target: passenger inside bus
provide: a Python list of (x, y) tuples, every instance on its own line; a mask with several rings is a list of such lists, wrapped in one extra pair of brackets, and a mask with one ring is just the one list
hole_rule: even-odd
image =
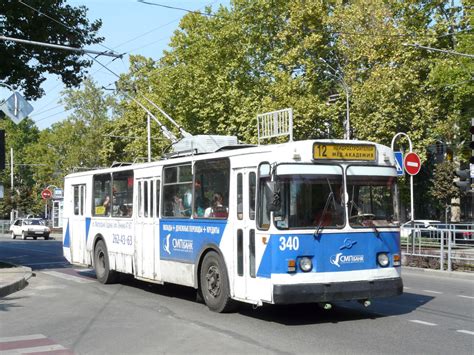
[(185, 215), (184, 213), (185, 211), (182, 200), (178, 195), (175, 195), (172, 202), (172, 208), (173, 216), (177, 217), (181, 217)]
[(227, 218), (228, 214), (228, 209), (224, 206), (223, 201), (223, 197), (221, 193), (218, 192), (213, 195), (212, 205), (205, 210), (204, 217), (226, 218)]

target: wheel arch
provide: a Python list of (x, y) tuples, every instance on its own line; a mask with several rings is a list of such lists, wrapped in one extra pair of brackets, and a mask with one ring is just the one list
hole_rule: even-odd
[(204, 245), (198, 255), (198, 257), (196, 260), (194, 274), (194, 288), (199, 289), (200, 281), (200, 277), (202, 264), (205, 257), (208, 253), (213, 251), (216, 252), (221, 259), (223, 261), (230, 288), (232, 289), (229, 278), (229, 273), (225, 258), (222, 252), (219, 247), (215, 244), (210, 243), (205, 245)]

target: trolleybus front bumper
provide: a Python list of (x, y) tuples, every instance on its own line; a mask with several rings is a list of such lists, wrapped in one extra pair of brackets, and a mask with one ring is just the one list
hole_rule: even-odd
[(402, 294), (403, 290), (403, 285), (402, 278), (395, 278), (365, 281), (359, 281), (309, 284), (285, 284), (273, 286), (273, 302), (276, 304), (290, 304), (301, 303), (324, 302), (351, 300), (360, 300), (394, 296)]

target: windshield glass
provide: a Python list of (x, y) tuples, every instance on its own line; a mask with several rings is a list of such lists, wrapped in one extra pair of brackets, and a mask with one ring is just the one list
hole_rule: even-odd
[[(319, 166), (308, 166), (304, 169), (294, 167), (288, 167), (284, 169), (295, 172), (291, 175), (279, 175), (277, 180), (279, 185), (281, 197), (281, 210), (274, 213), (276, 226), (281, 229), (310, 228), (314, 229), (318, 227), (333, 228), (342, 228), (344, 224), (344, 217), (343, 186), (342, 169), (338, 166)], [(294, 169), (300, 169), (300, 174)]]
[(354, 167), (347, 168), (347, 184), (348, 200), (349, 222), (352, 227), (382, 226), (391, 227), (398, 226), (398, 218), (396, 214), (396, 178), (394, 169), (382, 167)]

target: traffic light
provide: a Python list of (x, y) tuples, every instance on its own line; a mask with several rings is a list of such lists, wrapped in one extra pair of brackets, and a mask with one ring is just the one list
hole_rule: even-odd
[(5, 168), (5, 130), (0, 130), (0, 171), (4, 170)]
[(470, 169), (463, 169), (459, 170), (456, 170), (455, 173), (456, 176), (459, 177), (459, 181), (454, 182), (456, 186), (460, 188), (461, 191), (469, 191), (471, 187), (470, 176)]

